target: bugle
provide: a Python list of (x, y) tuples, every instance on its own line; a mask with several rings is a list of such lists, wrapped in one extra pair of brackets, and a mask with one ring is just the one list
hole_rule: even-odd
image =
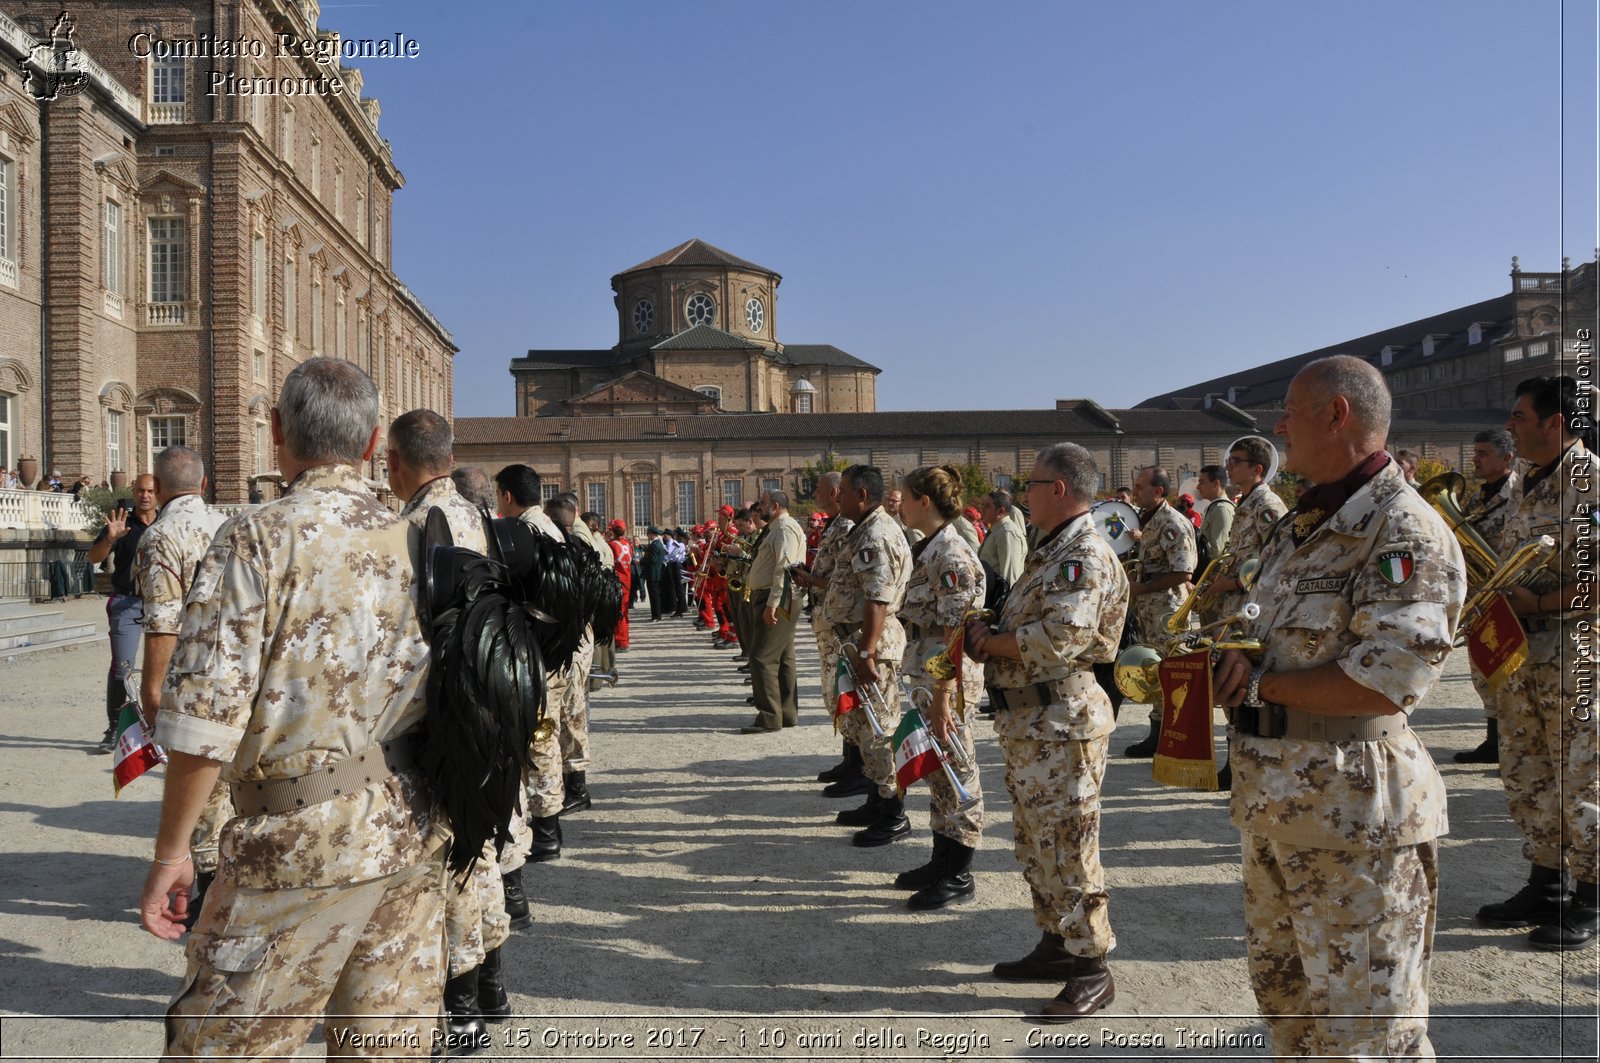
[[(977, 805), (982, 795), (970, 793), (963, 785), (952, 764), (959, 765), (962, 770), (970, 772), (973, 766), (962, 741), (948, 742), (933, 735), (935, 747), (941, 766), (957, 797), (957, 810), (964, 812)], [(907, 695), (920, 712), (932, 705), (933, 694), (925, 688), (909, 687)], [(964, 726), (958, 721), (958, 731)], [(919, 694), (923, 700), (918, 703)]]
[(1467, 635), (1480, 617), (1490, 606), (1495, 596), (1514, 586), (1528, 586), (1539, 576), (1554, 557), (1557, 549), (1555, 539), (1548, 535), (1541, 535), (1530, 539), (1518, 546), (1482, 585), (1478, 591), (1464, 606), (1458, 624), (1456, 645), (1464, 644)]
[(840, 647), (841, 658), (844, 662), (847, 674), (852, 686), (861, 693), (865, 702), (866, 714), (875, 737), (885, 737), (886, 733), (877, 717), (877, 713), (871, 710), (876, 708), (889, 716), (893, 710), (884, 694), (875, 681), (863, 682), (852, 658), (858, 658), (861, 652), (853, 643), (845, 642)]

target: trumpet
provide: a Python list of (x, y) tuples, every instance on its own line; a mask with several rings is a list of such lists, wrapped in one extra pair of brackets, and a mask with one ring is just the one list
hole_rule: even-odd
[[(981, 795), (972, 794), (962, 784), (952, 762), (965, 772), (972, 772), (973, 766), (962, 742), (949, 742), (935, 737), (935, 747), (939, 757), (941, 766), (957, 797), (957, 810), (963, 812), (977, 805), (981, 799)], [(909, 688), (908, 697), (920, 711), (932, 705), (932, 694), (925, 688)], [(918, 695), (922, 698), (919, 704)]]
[(1238, 650), (1255, 660), (1264, 649), (1258, 639), (1242, 637), (1232, 629), (1255, 620), (1260, 616), (1260, 605), (1249, 601), (1238, 612), (1192, 631), (1185, 631), (1167, 640), (1160, 651), (1147, 645), (1130, 646), (1119, 655), (1114, 670), (1115, 681), (1120, 691), (1129, 699), (1150, 704), (1160, 697), (1159, 666), (1165, 659), (1203, 649), (1210, 651), (1214, 656), (1230, 650)]
[(1468, 633), (1480, 617), (1492, 604), (1494, 596), (1514, 586), (1529, 586), (1545, 569), (1556, 553), (1556, 542), (1550, 535), (1540, 535), (1524, 542), (1486, 579), (1478, 591), (1464, 606), (1458, 625), (1456, 645), (1463, 644)]
[(1424, 500), (1440, 514), (1456, 537), (1461, 548), (1466, 564), (1469, 583), (1480, 587), (1496, 575), (1502, 564), (1495, 549), (1487, 542), (1465, 514), (1462, 500), (1467, 488), (1467, 481), (1460, 473), (1448, 472), (1429, 480), (1418, 489)]
[(846, 671), (853, 687), (861, 693), (866, 703), (866, 715), (875, 736), (881, 738), (886, 736), (886, 732), (873, 709), (877, 709), (890, 716), (894, 710), (875, 681), (863, 683), (851, 657), (860, 657), (860, 650), (852, 643), (845, 642), (840, 646), (841, 658), (845, 663)]

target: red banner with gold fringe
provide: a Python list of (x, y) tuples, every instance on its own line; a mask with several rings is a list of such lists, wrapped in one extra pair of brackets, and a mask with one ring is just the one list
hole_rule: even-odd
[(1496, 692), (1507, 679), (1527, 661), (1528, 647), (1526, 634), (1505, 596), (1497, 593), (1490, 605), (1470, 628), (1467, 639), (1470, 661), (1492, 690)]
[(1153, 780), (1168, 785), (1211, 791), (1218, 789), (1217, 771), (1213, 754), (1212, 664), (1209, 650), (1200, 650), (1162, 661), (1158, 669), (1162, 698), (1162, 725), (1152, 770)]

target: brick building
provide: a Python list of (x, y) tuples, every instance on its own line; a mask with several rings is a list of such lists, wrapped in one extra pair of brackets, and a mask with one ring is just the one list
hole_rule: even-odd
[(855, 413), (875, 410), (877, 368), (831, 345), (783, 344), (778, 339), (777, 291), (781, 275), (694, 238), (612, 277), (619, 341), (613, 348), (593, 350), (531, 350), (511, 363), (519, 416), (589, 416), (634, 413), (760, 412), (765, 413)]
[(1193, 408), (1219, 396), (1248, 409), (1279, 407), (1295, 372), (1314, 359), (1344, 353), (1367, 359), (1385, 374), (1398, 410), (1482, 410), (1492, 423), (1512, 406), (1516, 383), (1530, 376), (1573, 373), (1580, 358), (1591, 362), (1600, 279), (1600, 260), (1573, 267), (1564, 259), (1560, 273), (1525, 273), (1513, 257), (1509, 293), (1360, 337), (1157, 395), (1138, 404), (1142, 408)]
[[(384, 419), (419, 405), (451, 411), (454, 340), (392, 271), (392, 195), (404, 184), (388, 143), (378, 135), (379, 102), (361, 96), (361, 72), (340, 65), (341, 39), (317, 26), (318, 8), (311, 0), (174, 0), (151, 4), (83, 3), (63, 26), (58, 5), (16, 3), (0, 22), (0, 49), (31, 60), (34, 76), (83, 73), (81, 84), (48, 100), (34, 100), (11, 64), (0, 78), (0, 173), (16, 190), (0, 209), (0, 326), (0, 366), (0, 426), (0, 466), (39, 454), (42, 468), (95, 478), (148, 469), (154, 452), (181, 441), (207, 456), (218, 502), (243, 502), (253, 481), (274, 479), (267, 411), (290, 368), (316, 354), (355, 360), (379, 383)], [(215, 47), (230, 41), (261, 42), (259, 50)], [(281, 35), (304, 47), (281, 48)]]

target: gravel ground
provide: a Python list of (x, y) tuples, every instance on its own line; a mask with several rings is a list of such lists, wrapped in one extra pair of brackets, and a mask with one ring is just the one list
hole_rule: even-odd
[[(802, 644), (802, 727), (762, 736), (734, 733), (751, 715), (732, 658), (683, 620), (634, 624), (634, 649), (620, 655), (623, 684), (592, 699), (593, 810), (567, 819), (563, 859), (526, 870), (538, 923), (507, 945), (507, 975), (520, 1016), (495, 1029), (496, 1047), (477, 1058), (689, 1059), (1025, 1058), (1259, 1058), (1268, 1054), (1245, 972), (1238, 835), (1228, 824), (1225, 797), (1153, 785), (1147, 761), (1111, 760), (1102, 829), (1118, 946), (1111, 958), (1119, 992), (1110, 1012), (1074, 1026), (1038, 1027), (1018, 1018), (1058, 987), (1001, 984), (987, 975), (992, 963), (1026, 952), (1038, 937), (1013, 855), (998, 747), (981, 723), (979, 749), (990, 822), (976, 864), (978, 898), (940, 913), (910, 914), (890, 882), (896, 872), (924, 862), (929, 842), (926, 793), (910, 794), (914, 835), (883, 849), (855, 850), (831, 816), (847, 803), (823, 800), (813, 775), (837, 760), (839, 745), (820, 706), (815, 651)], [(183, 970), (181, 949), (143, 934), (134, 913), (160, 803), (159, 771), (112, 799), (109, 758), (89, 755), (103, 727), (100, 701), (107, 649), (88, 646), (0, 660), (0, 839), (5, 887), (0, 892), (0, 1058), (89, 1060), (151, 1058), (160, 1053), (160, 1015)], [(1515, 891), (1527, 871), (1493, 769), (1454, 765), (1448, 755), (1481, 740), (1478, 704), (1460, 656), (1414, 717), (1448, 780), (1452, 831), (1441, 848), (1441, 898), (1431, 984), (1433, 1041), (1442, 1059), (1596, 1058), (1597, 950), (1563, 956), (1530, 951), (1520, 933), (1474, 926), (1475, 908)], [(1113, 754), (1143, 734), (1144, 710), (1133, 706), (1113, 740)], [(68, 617), (105, 617), (99, 600), (67, 603)]]

